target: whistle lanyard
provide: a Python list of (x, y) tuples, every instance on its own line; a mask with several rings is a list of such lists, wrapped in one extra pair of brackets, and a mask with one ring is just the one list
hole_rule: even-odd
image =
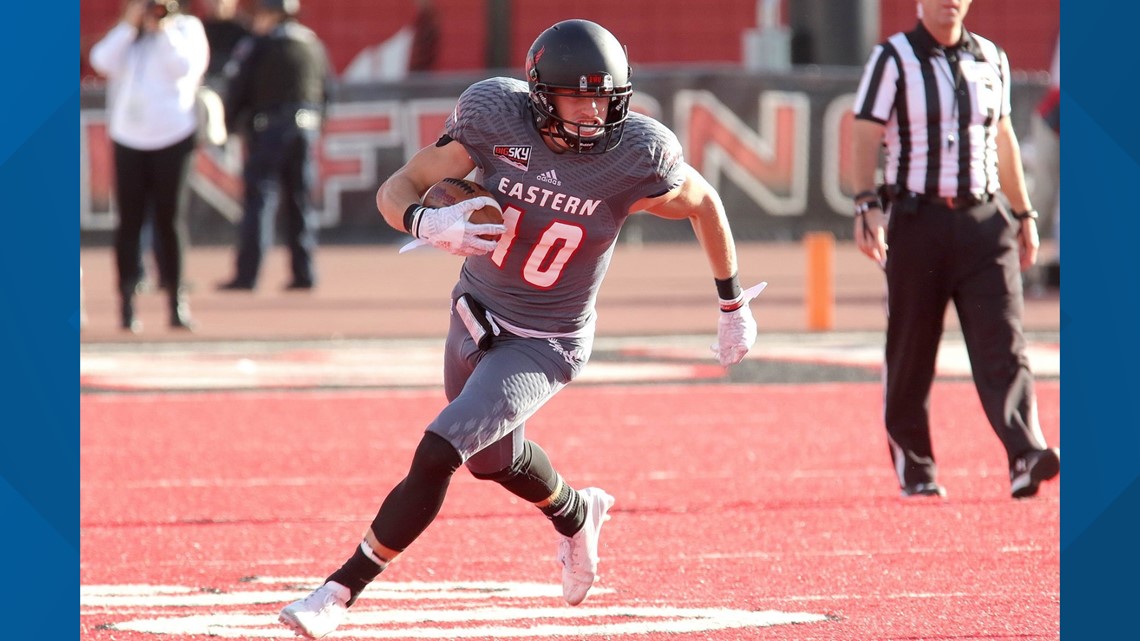
[(951, 88), (951, 100), (952, 104), (950, 121), (954, 124), (954, 130), (947, 134), (948, 147), (953, 148), (957, 139), (956, 132), (958, 126), (958, 98), (966, 89), (964, 84), (957, 51), (942, 49), (940, 58), (944, 60), (946, 64), (945, 70), (941, 65), (935, 65), (947, 78)]

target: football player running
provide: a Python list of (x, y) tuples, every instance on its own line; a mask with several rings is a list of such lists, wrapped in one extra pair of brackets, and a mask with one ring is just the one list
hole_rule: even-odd
[[(538, 36), (525, 58), (526, 82), (500, 77), (474, 83), (462, 94), (438, 142), (419, 151), (378, 189), (377, 207), (388, 224), (439, 248), (466, 257), (452, 293), (451, 321), (445, 348), (444, 387), (449, 403), (428, 426), (413, 456), (406, 477), (390, 491), (351, 557), (311, 594), (283, 608), (280, 621), (307, 638), (321, 638), (335, 630), (363, 589), (422, 534), (440, 511), (452, 475), (463, 465), (477, 478), (492, 481), (538, 508), (557, 530), (564, 599), (572, 606), (582, 602), (597, 576), (599, 532), (615, 499), (599, 488), (575, 489), (557, 472), (544, 450), (525, 437), (525, 422), (580, 372), (590, 356), (595, 326), (595, 300), (612, 255), (619, 230), (632, 212), (647, 212), (666, 219), (689, 219), (709, 263), (720, 303), (716, 356), (724, 367), (740, 362), (755, 342), (757, 330), (748, 302), (755, 290), (741, 291), (734, 241), (720, 198), (708, 182), (685, 162), (676, 135), (654, 119), (629, 111), (632, 88), (626, 50), (608, 30), (584, 19), (557, 23)], [(424, 208), (419, 197), (444, 177), (462, 178), (471, 175), (494, 195), (504, 216), (503, 225), (469, 223), (468, 214), (486, 203), (476, 199), (441, 208)], [(479, 237), (502, 234), (497, 241)]]

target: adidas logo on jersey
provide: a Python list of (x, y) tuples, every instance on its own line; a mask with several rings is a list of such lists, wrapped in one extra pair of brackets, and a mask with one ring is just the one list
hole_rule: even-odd
[(555, 170), (552, 169), (536, 176), (536, 180), (546, 182), (553, 185), (559, 186), (563, 185), (558, 178)]

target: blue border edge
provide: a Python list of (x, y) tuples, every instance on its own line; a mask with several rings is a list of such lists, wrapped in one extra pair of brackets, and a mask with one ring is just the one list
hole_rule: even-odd
[(5, 527), (4, 583), (0, 591), (12, 610), (4, 625), (3, 637), (38, 639), (72, 638), (80, 619), (78, 608), (69, 615), (67, 594), (77, 595), (80, 556), (79, 517), (78, 306), (79, 230), (74, 217), (79, 201), (78, 170), (62, 177), (63, 167), (77, 168), (79, 95), (76, 70), (79, 32), (62, 26), (70, 14), (78, 18), (79, 2), (63, 3), (18, 3), (6, 5), (0, 41), (0, 57), (10, 62), (6, 65), (4, 100), (0, 102), (5, 127), (0, 132), (0, 192), (3, 196), (4, 246), (0, 254), (0, 335), (4, 336), (4, 364), (7, 374), (2, 390), (5, 412), (0, 417), (0, 511)]
[(1135, 112), (1138, 99), (1134, 72), (1128, 70), (1133, 59), (1134, 26), (1140, 14), (1137, 4), (1095, 0), (1083, 3), (1062, 3), (1062, 109), (1065, 123), (1062, 133), (1062, 183), (1064, 263), (1061, 306), (1063, 434), (1070, 437), (1066, 440), (1061, 523), (1061, 636), (1073, 639), (1134, 638), (1135, 625), (1126, 614), (1133, 608), (1140, 562), (1136, 544), (1140, 507), (1140, 426), (1128, 400), (1137, 393), (1132, 365), (1140, 360), (1140, 345), (1135, 338), (1140, 321), (1136, 281), (1140, 273), (1134, 242), (1140, 237), (1140, 218), (1136, 211), (1136, 186), (1140, 184), (1140, 129)]
[[(1062, 633), (1070, 638), (1127, 638), (1136, 631), (1127, 617), (1140, 564), (1134, 541), (1140, 509), (1140, 462), (1132, 454), (1140, 443), (1140, 429), (1128, 406), (1136, 376), (1126, 373), (1140, 350), (1133, 337), (1139, 324), (1135, 279), (1140, 274), (1133, 245), (1140, 223), (1131, 186), (1140, 185), (1140, 128), (1135, 115), (1134, 85), (1126, 80), (1132, 35), (1124, 31), (1137, 23), (1140, 8), (1128, 3), (1089, 0), (1083, 3), (1062, 3), (1065, 130), (1062, 134), (1066, 256), (1062, 300), (1063, 433), (1066, 437), (1061, 533)], [(79, 577), (79, 419), (77, 385), (78, 309), (74, 279), (78, 264), (78, 230), (65, 232), (79, 198), (77, 173), (62, 181), (55, 177), (62, 160), (78, 158), (78, 87), (74, 72), (77, 32), (27, 26), (58, 24), (60, 4), (17, 3), (9, 8), (0, 49), (10, 61), (35, 58), (34, 64), (10, 66), (8, 86), (23, 90), (21, 104), (3, 106), (13, 126), (0, 133), (0, 190), (8, 204), (5, 228), (9, 240), (0, 260), (0, 330), (5, 334), (11, 381), (5, 388), (5, 445), (0, 455), (0, 513), (21, 527), (10, 528), (6, 575), (4, 595), (20, 595), (21, 615), (7, 621), (7, 634), (47, 639), (73, 635), (78, 618), (61, 617), (59, 591), (67, 576)], [(67, 6), (78, 16), (78, 1)]]

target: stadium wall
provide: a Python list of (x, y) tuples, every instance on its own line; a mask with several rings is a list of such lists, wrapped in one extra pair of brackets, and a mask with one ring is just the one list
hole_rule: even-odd
[[(831, 231), (840, 239), (851, 238), (850, 169), (847, 155), (851, 104), (860, 72), (858, 68), (803, 69), (791, 74), (753, 74), (717, 68), (670, 73), (650, 72), (637, 75), (634, 109), (658, 118), (678, 133), (687, 159), (719, 189), (738, 240), (797, 240), (809, 231)], [(375, 210), (374, 195), (381, 182), (421, 147), (435, 141), (461, 90), (484, 75), (448, 75), (394, 83), (342, 84), (318, 146), (320, 178), (316, 202), (322, 211), (322, 243), (384, 243), (406, 238), (388, 227)], [(190, 241), (198, 245), (233, 243), (241, 213), (241, 142), (236, 136), (223, 148), (199, 148), (191, 181)], [(110, 144), (107, 137), (103, 89), (90, 87), (81, 93), (81, 193), (80, 214), (81, 244), (107, 244), (116, 223)], [(674, 241), (693, 237), (688, 223), (638, 215), (623, 230), (623, 242)], [(1023, 140), (1027, 135), (1029, 117), (1046, 84), (1040, 75), (1019, 74), (1013, 88), (1014, 124)]]
[[(757, 28), (757, 12), (763, 0), (717, 0), (711, 3), (686, 0), (563, 0), (557, 3), (534, 0), (434, 0), (440, 22), (439, 72), (472, 72), (488, 67), (488, 50), (504, 49), (508, 65), (521, 66), (527, 48), (540, 31), (557, 21), (573, 17), (591, 19), (608, 26), (627, 46), (634, 66), (690, 64), (724, 64), (740, 66), (744, 60), (744, 33)], [(341, 73), (362, 50), (387, 41), (412, 22), (415, 3), (411, 0), (303, 0), (301, 18), (327, 43), (333, 63)], [(1060, 0), (992, 0), (973, 3), (966, 23), (969, 29), (998, 41), (1007, 50), (1014, 70), (1048, 70), (1059, 25)], [(80, 5), (80, 78), (89, 80), (95, 77), (87, 62), (88, 49), (118, 20), (123, 0), (84, 0)], [(909, 28), (915, 23), (915, 0), (880, 0), (878, 10), (880, 39), (896, 31)], [(507, 34), (492, 37), (491, 16), (495, 9), (506, 14)], [(200, 13), (202, 3), (192, 0), (182, 0), (190, 12)], [(789, 0), (782, 0), (780, 18), (787, 25)], [(240, 0), (239, 5), (246, 12), (256, 0)], [(798, 38), (809, 34), (794, 33)]]

